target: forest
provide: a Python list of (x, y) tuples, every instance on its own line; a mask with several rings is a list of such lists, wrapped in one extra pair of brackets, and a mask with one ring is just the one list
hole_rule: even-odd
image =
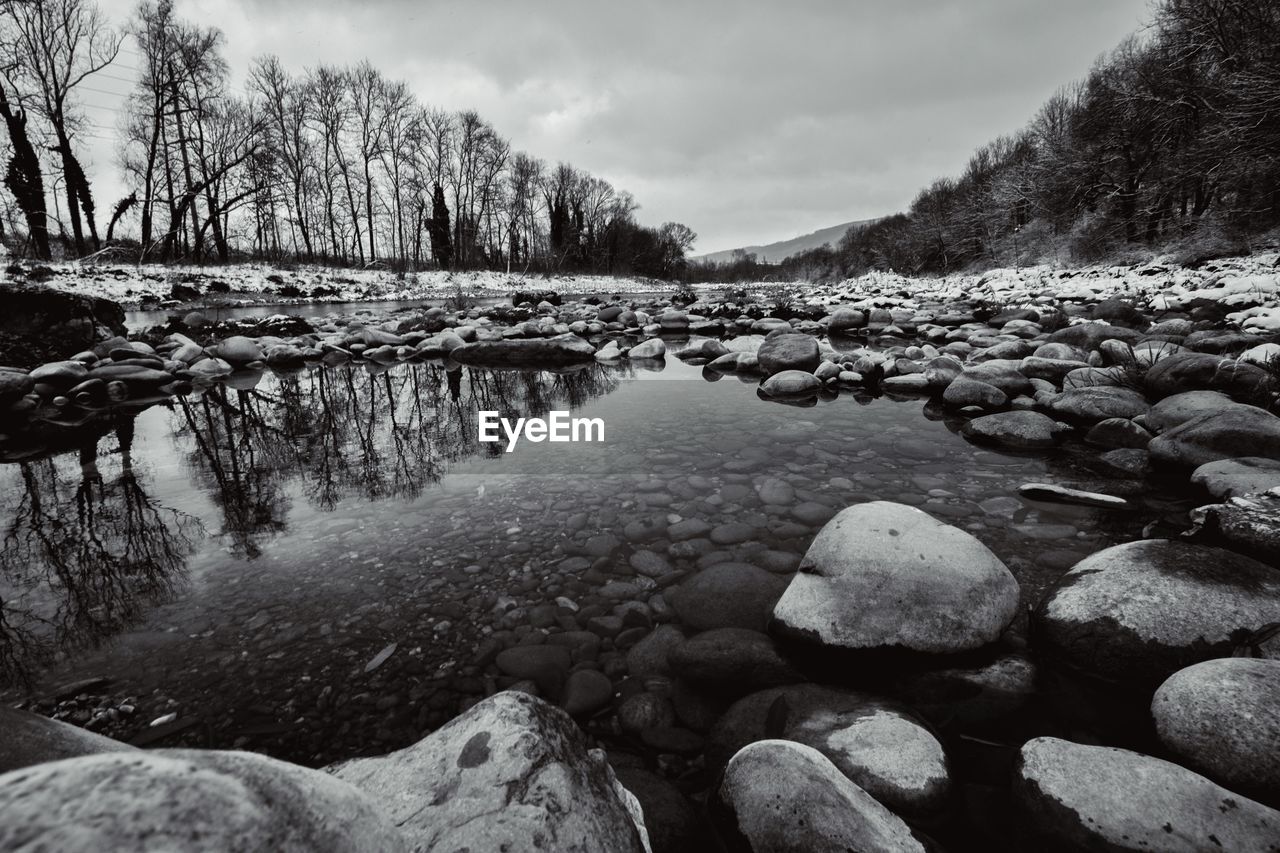
[[(6, 192), (0, 193), (0, 239), (15, 252), (39, 258), (86, 257), (106, 250), (137, 261), (217, 263), (250, 258), (398, 269), (475, 269), (677, 276), (696, 235), (684, 224), (640, 225), (634, 196), (566, 162), (551, 164), (518, 150), (475, 111), (451, 112), (425, 105), (405, 81), (389, 79), (367, 60), (350, 67), (324, 65), (292, 71), (273, 55), (254, 59), (242, 91), (234, 88), (222, 32), (179, 19), (170, 0), (143, 0), (130, 20), (114, 27), (91, 0), (0, 0), (0, 110), (8, 130), (0, 147)], [(84, 139), (96, 133), (116, 137), (119, 162), (131, 192), (102, 210), (82, 164)], [(127, 84), (131, 93), (112, 130), (88, 120), (82, 97), (105, 79)]]
[(1280, 4), (1272, 0), (1160, 0), (1150, 25), (1098, 60), (1084, 79), (1058, 90), (1020, 132), (998, 138), (975, 151), (959, 177), (939, 178), (918, 193), (908, 210), (848, 232), (838, 245), (813, 249), (771, 266), (744, 254), (730, 262), (689, 270), (695, 278), (721, 281), (842, 279), (876, 269), (915, 275), (1049, 262), (1058, 264), (1138, 261), (1161, 249), (1187, 264), (1226, 254), (1248, 253), (1280, 223)]

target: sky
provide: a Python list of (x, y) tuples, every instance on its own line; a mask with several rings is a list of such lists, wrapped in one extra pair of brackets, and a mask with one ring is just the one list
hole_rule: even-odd
[[(1095, 59), (1149, 19), (1149, 0), (794, 0), (788, 3), (714, 0), (538, 0), (175, 0), (179, 17), (223, 29), (234, 85), (241, 86), (252, 58), (274, 52), (293, 73), (323, 63), (343, 65), (369, 58), (386, 76), (406, 80), (423, 103), (450, 109), (475, 109), (519, 149), (552, 163), (565, 160), (635, 194), (642, 223), (683, 222), (699, 234), (694, 254), (773, 242), (836, 224), (899, 212), (934, 177), (959, 174), (975, 147), (1023, 126), (1057, 87), (1084, 76)], [(117, 64), (87, 84), (84, 100), (95, 138), (86, 139), (96, 195), (104, 212), (128, 191), (115, 164), (115, 132), (121, 102), (140, 60), (127, 41)], [(128, 21), (137, 0), (98, 0), (105, 14), (118, 25)]]

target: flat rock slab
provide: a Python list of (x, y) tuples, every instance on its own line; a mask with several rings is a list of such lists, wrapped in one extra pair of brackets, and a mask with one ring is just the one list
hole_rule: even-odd
[(1129, 501), (1120, 497), (1069, 488), (1052, 484), (1031, 483), (1022, 485), (1018, 489), (1019, 494), (1028, 499), (1050, 502), (1065, 503), (1112, 509), (1124, 509), (1130, 506)]
[(543, 339), (517, 339), (466, 343), (456, 347), (449, 354), (450, 358), (462, 364), (482, 366), (514, 367), (562, 366), (594, 361), (595, 349), (589, 342), (575, 336)]

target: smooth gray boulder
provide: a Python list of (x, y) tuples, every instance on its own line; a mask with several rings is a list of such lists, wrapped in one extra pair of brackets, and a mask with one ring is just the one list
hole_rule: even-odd
[(1114, 386), (1093, 386), (1069, 390), (1052, 399), (1048, 407), (1054, 416), (1070, 422), (1090, 424), (1113, 418), (1131, 419), (1147, 412), (1150, 406), (1141, 393), (1129, 388)]
[[(1052, 586), (1032, 615), (1033, 638), (1042, 655), (1081, 672), (1135, 688), (1154, 687), (1177, 670), (1206, 659), (1230, 655), (1242, 641), (1280, 618), (1280, 572), (1256, 560), (1222, 549), (1165, 540), (1143, 540), (1107, 548), (1079, 562)], [(1280, 641), (1273, 641), (1275, 651), (1280, 653)]]
[(1204, 487), (1214, 498), (1221, 500), (1261, 493), (1280, 486), (1280, 460), (1253, 456), (1224, 459), (1204, 464), (1193, 470), (1191, 482)]
[(821, 360), (819, 347), (816, 338), (803, 333), (786, 332), (767, 336), (757, 351), (757, 358), (760, 366), (767, 374), (771, 375), (786, 371), (803, 371), (811, 374), (818, 366)]
[(1145, 417), (1147, 428), (1158, 433), (1170, 429), (1201, 415), (1241, 405), (1219, 391), (1199, 390), (1171, 395), (1154, 404)]
[(104, 753), (41, 764), (0, 775), (0, 850), (47, 850), (62, 853), (96, 853), (119, 850), (175, 853), (228, 849), (248, 853), (394, 853), (411, 849), (396, 826), (374, 799), (330, 775), (251, 753), (186, 750)]
[(1237, 457), (1243, 452), (1251, 456), (1280, 460), (1280, 418), (1262, 409), (1244, 405), (1236, 405), (1223, 410), (1200, 415), (1161, 433), (1149, 444), (1148, 449), (1154, 461), (1186, 468), (1195, 468), (1210, 462)]
[(565, 712), (524, 693), (508, 691), (489, 697), (415, 745), (382, 757), (352, 760), (332, 767), (331, 773), (374, 797), (417, 851), (539, 849), (633, 853), (648, 850), (638, 803), (618, 783), (602, 752), (588, 749), (582, 732)]
[(1064, 851), (1160, 851), (1164, 853), (1202, 853), (1216, 849), (1236, 853), (1274, 853), (1280, 849), (1280, 812), (1236, 794), (1187, 769), (1166, 761), (1123, 749), (1078, 744), (1042, 736), (1024, 744), (1015, 767), (1013, 789), (1015, 802), (1031, 832), (1022, 849)]
[(1178, 671), (1162, 684), (1153, 697), (1151, 711), (1160, 742), (1185, 765), (1232, 790), (1274, 807), (1280, 806), (1280, 691), (1280, 660), (1234, 657), (1206, 661)]
[(712, 815), (723, 837), (739, 840), (741, 849), (755, 851), (804, 851), (808, 853), (892, 853), (915, 851), (922, 853), (927, 849), (907, 824), (844, 775), (818, 751), (801, 744), (780, 740), (764, 740), (745, 747), (729, 763), (714, 796)]
[(969, 651), (995, 641), (1014, 618), (1019, 600), (1019, 585), (1004, 564), (976, 538), (911, 506), (878, 500), (843, 509), (823, 527), (806, 552), (798, 571), (773, 610), (773, 628), (779, 636), (840, 650), (898, 650), (942, 654)]
[(135, 748), (126, 744), (72, 725), (29, 712), (0, 705), (0, 771), (2, 773), (42, 763), (80, 756), (111, 752), (131, 751)]
[(1027, 449), (1040, 449), (1054, 447), (1071, 431), (1070, 427), (1038, 412), (1026, 411), (1016, 411), (987, 415), (970, 420), (961, 430), (965, 436), (976, 441)]
[(456, 347), (449, 352), (450, 358), (462, 364), (482, 366), (512, 366), (517, 367), (562, 366), (593, 361), (595, 357), (595, 349), (588, 341), (571, 334), (551, 338), (515, 339), (469, 342)]
[(797, 370), (784, 370), (768, 377), (760, 386), (759, 392), (765, 396), (781, 398), (814, 396), (822, 388), (822, 382), (813, 373)]

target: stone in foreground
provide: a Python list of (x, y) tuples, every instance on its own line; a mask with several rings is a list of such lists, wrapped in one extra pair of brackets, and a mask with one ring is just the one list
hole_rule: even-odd
[(393, 853), (410, 849), (400, 832), (373, 799), (332, 776), (250, 753), (185, 750), (105, 753), (43, 764), (0, 775), (0, 850), (46, 850), (70, 853), (124, 850), (173, 852), (231, 850), (258, 853)]
[(971, 651), (996, 640), (1015, 616), (1019, 598), (1018, 584), (1004, 564), (976, 538), (913, 507), (880, 501), (846, 507), (825, 525), (810, 546), (795, 577), (773, 610), (773, 627), (780, 636), (835, 649), (855, 651), (892, 650), (944, 654)]
[(383, 757), (353, 760), (333, 767), (332, 772), (376, 799), (417, 851), (532, 849), (638, 853), (647, 849), (647, 837), (633, 815), (634, 799), (618, 784), (602, 753), (588, 749), (581, 732), (566, 713), (525, 693), (503, 692), (487, 699), (415, 745)]
[(815, 749), (791, 741), (765, 740), (747, 746), (730, 760), (720, 785), (714, 794), (713, 817), (730, 851), (805, 851), (809, 853), (884, 853), (927, 850), (905, 822), (840, 773), (832, 763)]
[(1160, 759), (1117, 748), (1083, 745), (1043, 736), (1027, 742), (1021, 750), (1014, 777), (1014, 797), (1032, 835), (1022, 849), (1035, 850), (1161, 851), (1165, 853), (1198, 853), (1215, 849), (1235, 853), (1274, 853), (1280, 849), (1280, 812), (1238, 795), (1189, 770)]
[(1274, 807), (1280, 804), (1280, 695), (1280, 660), (1233, 657), (1206, 661), (1181, 670), (1164, 682), (1153, 697), (1152, 714), (1160, 741), (1185, 765), (1225, 786)]
[(1032, 615), (1033, 636), (1041, 653), (1076, 670), (1103, 679), (1151, 689), (1177, 670), (1206, 659), (1230, 655), (1239, 643), (1272, 622), (1280, 621), (1280, 572), (1260, 562), (1226, 550), (1163, 540), (1146, 540), (1110, 547), (1083, 560), (1058, 580)]
[(120, 742), (72, 725), (29, 712), (0, 705), (0, 769), (0, 773), (51, 761), (98, 753), (128, 751), (133, 748)]

